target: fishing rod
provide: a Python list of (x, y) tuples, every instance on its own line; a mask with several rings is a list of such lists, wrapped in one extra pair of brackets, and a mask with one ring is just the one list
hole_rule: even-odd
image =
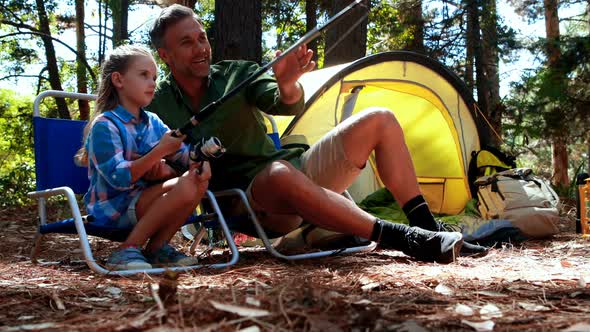
[(188, 122), (180, 128), (175, 130), (175, 135), (179, 136), (188, 134), (189, 131), (210, 115), (222, 104), (234, 96), (243, 88), (254, 81), (263, 74), (275, 64), (300, 46), (309, 43), (319, 36), (322, 31), (343, 17), (352, 9), (361, 3), (364, 0), (356, 0), (343, 9), (323, 24), (320, 25), (308, 32), (299, 40), (280, 55), (272, 60), (272, 61), (261, 67), (255, 72), (219, 99), (207, 105), (198, 113), (192, 116)]

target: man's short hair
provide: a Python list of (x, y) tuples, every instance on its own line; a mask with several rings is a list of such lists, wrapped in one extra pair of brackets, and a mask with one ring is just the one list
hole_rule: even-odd
[(193, 17), (199, 24), (203, 25), (203, 24), (199, 17), (195, 14), (193, 10), (181, 5), (175, 4), (168, 7), (164, 8), (156, 19), (149, 33), (151, 42), (156, 49), (164, 47), (163, 40), (166, 30), (171, 26), (188, 17)]

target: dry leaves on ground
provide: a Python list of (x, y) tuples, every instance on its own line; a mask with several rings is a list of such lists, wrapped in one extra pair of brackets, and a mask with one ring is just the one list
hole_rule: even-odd
[[(588, 331), (590, 326), (590, 242), (568, 231), (550, 240), (529, 242), (516, 246), (505, 246), (482, 258), (460, 258), (458, 262), (448, 265), (418, 263), (397, 252), (380, 250), (371, 253), (287, 263), (276, 259), (260, 249), (243, 250), (238, 264), (226, 270), (198, 270), (172, 278), (144, 275), (128, 278), (98, 276), (89, 270), (81, 258), (76, 237), (52, 234), (45, 242), (41, 263), (33, 266), (28, 257), (34, 232), (34, 208), (2, 211), (0, 241), (0, 331), (53, 330), (116, 331), (146, 330), (253, 331), (357, 331), (374, 330), (437, 331), (441, 330), (502, 331), (512, 330), (533, 331)], [(104, 259), (115, 244), (93, 238), (92, 243), (98, 259)]]

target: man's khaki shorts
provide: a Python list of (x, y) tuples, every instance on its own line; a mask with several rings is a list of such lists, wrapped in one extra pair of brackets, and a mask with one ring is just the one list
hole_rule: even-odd
[[(300, 157), (302, 162), (302, 172), (315, 183), (322, 187), (338, 193), (344, 192), (356, 178), (362, 170), (350, 161), (345, 153), (340, 130), (336, 127), (329, 132), (319, 141), (314, 144)], [(272, 229), (273, 223), (277, 222), (294, 225), (301, 222), (301, 217), (294, 215), (282, 215), (267, 213), (256, 201), (252, 194), (252, 182), (245, 191), (250, 204), (256, 213), (262, 224), (267, 228)]]

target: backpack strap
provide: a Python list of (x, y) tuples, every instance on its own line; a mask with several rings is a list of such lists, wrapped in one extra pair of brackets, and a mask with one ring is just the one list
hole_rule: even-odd
[[(468, 180), (472, 197), (477, 197), (477, 186), (474, 182), (482, 176), (491, 176), (497, 172), (514, 168), (516, 168), (515, 158), (502, 152), (498, 149), (492, 146), (484, 146), (478, 151), (471, 151), (471, 159), (468, 168)], [(489, 160), (482, 161), (479, 159), (487, 159)]]

